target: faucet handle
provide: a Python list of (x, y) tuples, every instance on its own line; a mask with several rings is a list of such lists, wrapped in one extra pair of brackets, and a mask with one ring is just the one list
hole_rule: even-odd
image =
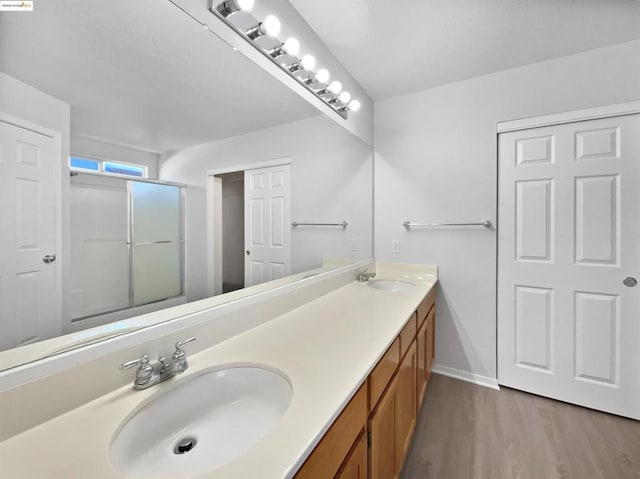
[(196, 340), (196, 337), (192, 337), (176, 342), (175, 345), (176, 352), (180, 351), (182, 350), (182, 346), (186, 344)]
[(186, 344), (195, 340), (197, 337), (192, 337), (175, 343), (175, 347), (176, 349), (172, 357), (173, 363), (173, 370), (174, 374), (179, 374), (185, 371), (189, 367), (187, 359), (186, 352), (182, 347)]
[(148, 366), (149, 362), (149, 356), (146, 354), (135, 360), (128, 361), (120, 365), (119, 368), (121, 370), (126, 370), (134, 367), (139, 365), (141, 370), (142, 369)]
[(139, 365), (134, 383), (134, 389), (145, 389), (159, 382), (160, 377), (155, 372), (153, 367), (149, 361), (149, 356), (145, 354), (136, 360), (128, 361), (120, 365), (120, 370), (126, 370)]

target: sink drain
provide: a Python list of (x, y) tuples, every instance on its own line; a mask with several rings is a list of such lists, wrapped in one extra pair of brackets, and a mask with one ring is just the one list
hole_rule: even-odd
[(198, 441), (194, 438), (190, 437), (186, 437), (178, 441), (174, 448), (174, 454), (184, 454), (192, 450), (196, 445)]

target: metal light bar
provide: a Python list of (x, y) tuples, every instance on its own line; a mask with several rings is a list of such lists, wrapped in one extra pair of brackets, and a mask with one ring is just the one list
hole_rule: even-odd
[[(285, 44), (281, 43), (278, 48), (267, 50), (255, 42), (256, 39), (269, 34), (265, 25), (272, 16), (267, 17), (264, 23), (256, 20), (256, 25), (247, 31), (243, 31), (231, 22), (228, 17), (232, 17), (237, 12), (242, 10), (246, 13), (248, 9), (241, 5), (248, 2), (253, 6), (253, 2), (246, 0), (209, 0), (209, 11), (217, 17), (242, 37), (250, 44), (279, 68), (293, 78), (315, 97), (328, 106), (342, 118), (347, 120), (349, 111), (357, 111), (360, 107), (360, 102), (356, 100), (350, 100), (349, 95), (342, 94), (342, 98), (339, 97), (341, 86), (340, 82), (333, 81), (331, 85), (323, 87), (316, 82), (309, 79), (315, 79), (317, 74), (303, 66), (303, 59), (311, 55), (305, 55), (299, 60), (289, 65), (284, 65), (276, 60), (284, 52), (282, 48)], [(308, 71), (309, 75), (304, 78), (299, 78), (294, 74), (301, 71)], [(269, 35), (279, 42), (281, 41), (274, 35)], [(336, 90), (335, 85), (340, 85)]]

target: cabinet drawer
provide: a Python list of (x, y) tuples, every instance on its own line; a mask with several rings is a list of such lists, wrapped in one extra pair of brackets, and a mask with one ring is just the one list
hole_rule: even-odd
[(423, 323), (426, 318), (429, 311), (434, 304), (435, 300), (435, 287), (432, 287), (425, 297), (421, 303), (418, 308), (418, 328), (422, 326)]
[(415, 312), (402, 330), (399, 336), (400, 340), (400, 358), (404, 357), (405, 354), (411, 345), (413, 340), (416, 336), (417, 332), (417, 315)]
[(300, 469), (294, 479), (331, 478), (335, 476), (358, 437), (366, 427), (368, 413), (367, 404), (367, 381), (360, 388), (335, 421)]
[(400, 338), (398, 337), (388, 349), (384, 355), (380, 360), (371, 373), (369, 377), (369, 410), (373, 410), (378, 402), (381, 396), (395, 372), (400, 362)]

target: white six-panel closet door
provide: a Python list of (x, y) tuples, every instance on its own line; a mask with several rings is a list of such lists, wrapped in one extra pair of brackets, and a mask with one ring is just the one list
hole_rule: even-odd
[(640, 115), (628, 115), (499, 134), (498, 337), (498, 377), (499, 384), (640, 420), (640, 286), (634, 286), (636, 277), (640, 279)]

